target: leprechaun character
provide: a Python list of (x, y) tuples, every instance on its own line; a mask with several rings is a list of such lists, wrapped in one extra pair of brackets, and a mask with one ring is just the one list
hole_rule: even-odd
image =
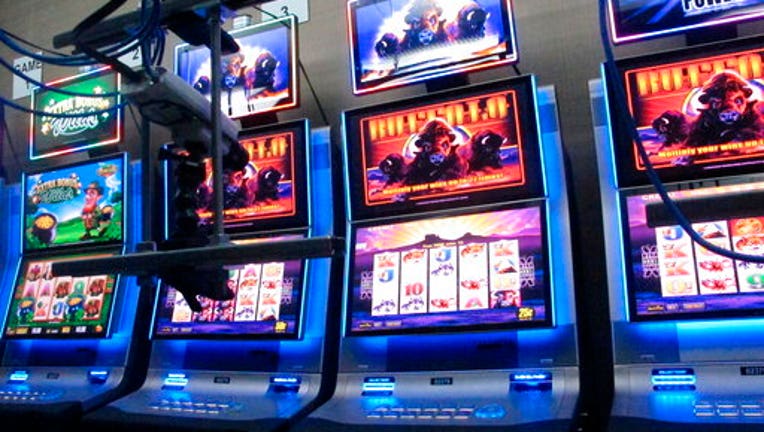
[(85, 190), (85, 203), (81, 211), (82, 221), (85, 232), (80, 238), (82, 240), (90, 239), (94, 237), (91, 233), (92, 230), (97, 230), (96, 238), (103, 234), (111, 220), (113, 210), (111, 206), (100, 206), (99, 202), (103, 196), (103, 189), (99, 182), (93, 180)]

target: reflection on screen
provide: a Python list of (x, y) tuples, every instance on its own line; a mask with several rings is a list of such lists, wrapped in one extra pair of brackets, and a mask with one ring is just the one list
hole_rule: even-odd
[(550, 318), (548, 300), (549, 292), (543, 209), (538, 206), (359, 228), (355, 233), (353, 262), (351, 266), (350, 330), (354, 334), (424, 331), (445, 331), (468, 328), (516, 327), (547, 324)]
[[(627, 260), (630, 270), (629, 294), (631, 298), (633, 317), (639, 319), (704, 317), (718, 315), (728, 316), (735, 315), (741, 316), (764, 309), (764, 265), (734, 260), (715, 254), (693, 242), (682, 228), (660, 216), (661, 211), (655, 211), (655, 206), (663, 207), (656, 194), (626, 196), (628, 230), (627, 235)], [(744, 254), (764, 256), (764, 205), (758, 211), (740, 210), (743, 206), (727, 205), (721, 206), (715, 205), (721, 198), (732, 194), (740, 200), (752, 200), (751, 194), (764, 192), (764, 182), (745, 185), (728, 186), (671, 192), (671, 197), (679, 202), (695, 200), (695, 210), (690, 210), (688, 216), (692, 222), (692, 227), (705, 239), (717, 246)]]

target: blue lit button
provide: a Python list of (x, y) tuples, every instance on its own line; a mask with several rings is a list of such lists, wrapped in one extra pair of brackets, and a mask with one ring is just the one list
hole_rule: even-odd
[(503, 406), (498, 404), (489, 404), (481, 407), (475, 410), (475, 417), (482, 419), (500, 419), (506, 416), (507, 412)]

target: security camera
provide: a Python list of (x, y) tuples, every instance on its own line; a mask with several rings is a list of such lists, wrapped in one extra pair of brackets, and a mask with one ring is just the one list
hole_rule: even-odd
[[(214, 151), (211, 147), (212, 140), (211, 123), (212, 110), (210, 102), (189, 84), (176, 75), (161, 68), (157, 68), (157, 75), (153, 80), (148, 77), (138, 82), (129, 82), (124, 86), (122, 93), (130, 103), (137, 107), (143, 116), (150, 121), (170, 128), (174, 144), (181, 148), (198, 148), (206, 156), (214, 155)], [(239, 125), (219, 112), (222, 135), (222, 146), (223, 164), (224, 168), (242, 170), (248, 162), (248, 155), (238, 141)]]

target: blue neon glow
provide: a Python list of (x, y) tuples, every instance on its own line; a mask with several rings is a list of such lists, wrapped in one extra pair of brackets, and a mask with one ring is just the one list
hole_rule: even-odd
[(23, 370), (16, 370), (11, 373), (9, 377), (9, 382), (14, 384), (18, 384), (26, 382), (28, 380), (29, 376), (28, 372)]
[(695, 390), (696, 378), (693, 368), (662, 368), (660, 369), (653, 369), (651, 378), (651, 382), (654, 390), (659, 391), (692, 390)]
[(271, 377), (270, 381), (272, 384), (289, 385), (298, 385), (302, 382), (300, 377)]
[[(604, 105), (605, 124), (603, 128), (605, 132), (605, 141), (601, 147), (596, 150), (602, 154), (602, 160), (611, 162), (602, 164), (603, 167), (607, 167), (605, 175), (601, 175), (601, 181), (607, 182), (607, 188), (602, 194), (602, 199), (607, 201), (614, 200), (610, 205), (615, 207), (615, 217), (619, 217), (622, 213), (622, 207), (620, 197), (617, 192), (618, 183), (616, 163), (613, 150), (613, 141), (611, 131), (612, 120), (607, 88), (606, 70), (604, 64), (600, 65), (602, 98)], [(626, 321), (631, 321), (626, 272), (623, 245), (624, 225), (618, 221), (614, 223), (618, 235), (614, 235), (614, 254), (617, 258), (617, 265), (609, 267), (609, 271), (616, 273), (611, 276), (612, 280), (619, 280), (622, 290), (623, 310)]]
[(510, 374), (510, 380), (514, 382), (548, 381), (552, 379), (552, 372), (537, 372), (535, 373), (516, 373)]
[(533, 106), (532, 106), (535, 118), (539, 149), (540, 159), (542, 169), (541, 170), (542, 184), (544, 196), (548, 194), (547, 179), (547, 172), (545, 160), (545, 146), (543, 141), (543, 137), (541, 124), (541, 120), (539, 112), (539, 99), (535, 74), (530, 76), (533, 101)]
[(366, 377), (362, 386), (362, 395), (390, 395), (394, 392), (395, 386), (395, 377)]
[[(563, 254), (570, 255), (570, 247), (561, 247), (565, 252), (552, 254), (556, 249), (551, 245), (569, 245), (564, 230), (568, 229), (567, 224), (553, 223), (551, 214), (559, 215), (568, 210), (560, 207), (568, 205), (562, 203), (564, 186), (564, 169), (558, 155), (561, 149), (554, 143), (545, 143), (540, 112), (540, 96), (537, 88), (535, 75), (531, 75), (531, 82), (533, 93), (533, 108), (536, 122), (541, 168), (542, 184), (544, 195), (548, 197), (546, 212), (547, 248), (547, 257), (549, 277), (550, 304), (548, 304), (552, 327), (558, 322), (570, 322), (571, 318), (567, 313), (565, 317), (557, 317), (563, 309), (557, 307), (556, 299), (558, 295), (557, 289), (563, 285), (557, 282), (563, 280), (571, 280), (563, 271), (569, 266), (563, 265), (557, 266), (555, 261), (564, 260)], [(545, 97), (543, 103), (552, 106), (556, 110), (554, 95), (549, 100)], [(560, 275), (554, 270), (560, 268)], [(547, 173), (557, 173), (549, 174), (549, 179)]]
[(102, 377), (107, 376), (109, 375), (109, 371), (103, 370), (92, 370), (94, 371), (89, 371), (89, 375), (91, 376), (98, 377)]
[(188, 384), (188, 379), (186, 373), (169, 373), (164, 381), (164, 387), (183, 388)]

